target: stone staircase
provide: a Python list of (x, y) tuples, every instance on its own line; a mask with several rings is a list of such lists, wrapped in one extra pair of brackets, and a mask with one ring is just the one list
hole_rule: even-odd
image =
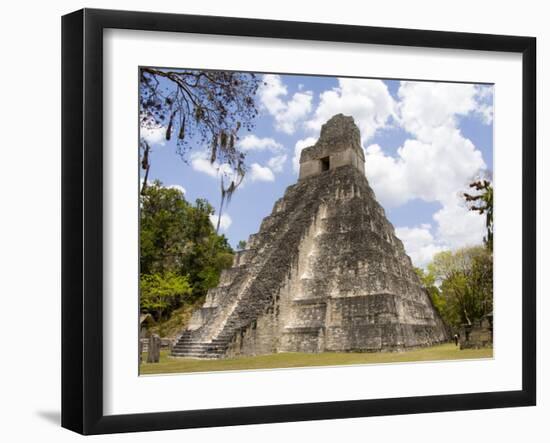
[[(287, 233), (293, 227), (302, 225), (293, 219), (302, 212), (296, 208), (304, 205), (304, 200), (300, 198), (297, 191), (290, 187), (287, 191), (285, 197), (276, 202), (273, 213), (263, 220), (259, 232), (250, 236), (247, 249), (236, 254), (232, 268), (223, 271), (218, 286), (209, 290), (205, 303), (195, 314), (190, 324), (190, 329), (183, 331), (172, 350), (172, 355), (176, 357), (211, 359), (223, 357), (237, 334), (257, 319), (259, 314), (265, 310), (269, 298), (276, 289), (265, 290), (254, 288), (258, 275), (270, 272), (270, 263), (273, 256), (281, 249), (281, 244), (287, 237)], [(196, 325), (192, 322), (196, 319)]]
[(237, 309), (233, 310), (219, 332), (215, 333), (211, 339), (204, 338), (204, 331), (191, 331), (187, 330), (182, 333), (176, 344), (172, 349), (172, 355), (176, 357), (181, 357), (205, 359), (215, 359), (223, 357), (236, 334), (245, 326), (251, 323), (257, 316), (252, 312), (256, 312), (264, 306), (259, 303), (246, 303), (247, 310)]
[(191, 331), (184, 331), (177, 342), (177, 343), (172, 349), (172, 355), (178, 357), (182, 357), (206, 359), (216, 359), (221, 357), (225, 352), (230, 341), (231, 337), (226, 340), (216, 339), (208, 342), (204, 341), (203, 342), (193, 339)]

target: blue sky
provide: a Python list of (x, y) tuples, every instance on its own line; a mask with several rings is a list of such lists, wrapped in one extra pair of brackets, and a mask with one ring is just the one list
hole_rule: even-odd
[[(240, 149), (247, 152), (248, 171), (245, 180), (223, 212), (222, 231), (233, 246), (257, 231), (263, 218), (271, 213), (274, 202), (283, 195), (286, 187), (297, 181), (297, 161), (301, 149), (314, 143), (319, 134), (320, 126), (333, 115), (341, 112), (353, 116), (361, 131), (366, 157), (366, 176), (415, 264), (424, 267), (436, 252), (480, 243), (484, 234), (484, 218), (466, 209), (460, 196), (471, 179), (491, 173), (493, 160), (493, 87), (488, 85), (326, 77), (269, 74), (262, 76), (264, 83), (257, 93), (257, 104), (260, 111), (254, 130), (240, 136)], [(223, 165), (209, 163), (204, 157), (204, 150), (200, 145), (186, 155), (187, 164), (176, 153), (175, 142), (164, 140), (161, 129), (140, 132), (152, 145), (150, 180), (159, 179), (166, 186), (184, 188), (186, 199), (206, 198), (218, 211), (220, 196), (219, 172), (225, 170)]]

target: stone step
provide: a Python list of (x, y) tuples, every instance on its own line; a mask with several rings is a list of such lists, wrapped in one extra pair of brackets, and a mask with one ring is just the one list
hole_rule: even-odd
[(176, 344), (209, 344), (213, 342), (222, 342), (226, 343), (230, 341), (230, 340), (234, 335), (236, 331), (232, 331), (228, 332), (224, 332), (214, 338), (214, 339), (206, 341), (188, 338), (178, 340)]
[(175, 345), (188, 346), (212, 346), (216, 344), (212, 341), (189, 341), (187, 342), (179, 342)]
[(225, 352), (225, 348), (220, 348), (209, 346), (211, 347), (176, 347), (172, 349), (172, 353), (195, 353), (216, 354), (221, 354)]
[(172, 351), (175, 352), (197, 352), (216, 353), (223, 353), (225, 352), (225, 348), (205, 347), (182, 347), (178, 348), (173, 348)]
[(325, 297), (313, 297), (311, 298), (302, 298), (294, 299), (293, 302), (294, 303), (298, 305), (325, 305), (326, 307), (327, 302), (327, 298)]
[(222, 341), (214, 339), (215, 340), (209, 341), (201, 341), (195, 340), (180, 342), (176, 343), (175, 347), (176, 346), (193, 346), (200, 347), (217, 346), (229, 343), (226, 340)]
[(205, 342), (194, 342), (192, 343), (179, 343), (174, 346), (175, 347), (198, 347), (196, 348), (219, 347), (223, 345), (221, 343)]
[(225, 351), (225, 347), (213, 346), (215, 345), (211, 345), (207, 346), (186, 346), (174, 347), (173, 350), (180, 351), (184, 351), (186, 350), (196, 352), (194, 351), (201, 352), (211, 352), (209, 351), (216, 352), (221, 352)]
[(200, 340), (196, 338), (186, 337), (187, 338), (180, 339), (179, 338), (178, 343), (209, 343), (206, 341)]
[(230, 333), (224, 332), (220, 333), (216, 338), (212, 340), (212, 341), (228, 343), (231, 341), (234, 336), (236, 331), (234, 332), (228, 332)]
[(176, 346), (171, 349), (176, 350), (202, 350), (211, 351), (209, 350), (218, 351), (224, 351), (225, 347), (224, 346), (214, 345), (183, 345), (179, 346)]
[(198, 353), (173, 353), (172, 356), (175, 357), (187, 358), (204, 359), (218, 359), (219, 355), (208, 354)]
[(233, 266), (234, 267), (242, 266), (247, 264), (252, 260), (256, 253), (256, 250), (252, 248), (249, 248), (239, 251), (236, 252), (234, 257)]
[(243, 265), (235, 266), (221, 271), (218, 288), (226, 287), (231, 286), (237, 275), (242, 272), (246, 272), (247, 264), (241, 264)]
[(173, 356), (183, 356), (181, 357), (189, 356), (196, 357), (215, 358), (219, 358), (224, 356), (224, 354), (222, 353), (212, 352), (190, 351), (177, 351), (170, 354)]
[(250, 235), (247, 242), (247, 245), (249, 248), (253, 248), (256, 249), (260, 242), (259, 239), (260, 236), (259, 233), (255, 233)]
[(226, 350), (222, 348), (208, 347), (194, 347), (196, 348), (188, 347), (181, 347), (177, 348), (173, 348), (172, 351), (175, 352), (195, 352), (216, 353), (220, 353), (225, 351)]
[(306, 334), (311, 333), (318, 333), (320, 329), (324, 329), (324, 326), (311, 326), (309, 327), (286, 327), (283, 332), (283, 333), (287, 334), (298, 333)]

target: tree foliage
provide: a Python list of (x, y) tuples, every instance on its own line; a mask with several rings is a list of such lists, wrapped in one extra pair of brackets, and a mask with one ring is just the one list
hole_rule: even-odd
[(460, 249), (454, 252), (444, 251), (435, 255), (433, 260), (428, 266), (427, 271), (422, 271), (421, 279), (445, 322), (451, 326), (457, 327), (463, 324), (470, 324), (476, 320), (493, 311), (493, 265), (492, 254), (487, 247), (481, 246)]
[(209, 217), (215, 212), (207, 200), (197, 199), (194, 205), (186, 201), (181, 191), (163, 187), (160, 181), (155, 181), (146, 188), (140, 199), (140, 255), (141, 307), (143, 311), (151, 313), (157, 319), (166, 316), (184, 303), (193, 302), (205, 295), (208, 289), (217, 285), (221, 271), (232, 264), (233, 252), (225, 236), (216, 234)]
[(140, 277), (140, 308), (142, 312), (150, 313), (157, 320), (162, 319), (165, 313), (170, 312), (180, 306), (186, 301), (186, 298), (190, 296), (192, 292), (187, 276), (183, 276), (170, 272), (163, 274), (158, 273), (150, 274), (142, 274)]
[(445, 300), (442, 296), (441, 292), (437, 284), (435, 275), (431, 272), (425, 270), (421, 268), (415, 268), (415, 271), (419, 277), (421, 281), (423, 286), (426, 290), (433, 304), (438, 311), (442, 316), (446, 306)]

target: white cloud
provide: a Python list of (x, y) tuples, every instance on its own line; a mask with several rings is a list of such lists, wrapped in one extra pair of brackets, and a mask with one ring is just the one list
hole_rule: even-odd
[(261, 106), (275, 119), (275, 128), (278, 130), (288, 134), (293, 134), (295, 131), (299, 122), (305, 118), (311, 112), (313, 95), (311, 91), (300, 91), (295, 93), (288, 101), (283, 100), (288, 94), (287, 88), (283, 83), (279, 75), (271, 74), (267, 74), (263, 76), (263, 83), (258, 90)]
[(335, 114), (342, 113), (346, 115), (352, 115), (361, 132), (362, 140), (366, 141), (372, 137), (378, 129), (387, 126), (389, 118), (395, 113), (395, 103), (385, 83), (380, 80), (339, 78), (337, 87), (320, 93), (320, 101), (312, 119), (306, 122), (306, 127), (315, 131), (319, 131), (322, 125)]
[(481, 244), (486, 233), (485, 224), (485, 218), (477, 213), (469, 210), (459, 196), (455, 193), (433, 216), (436, 225), (434, 230), (430, 224), (425, 224), (418, 227), (399, 227), (395, 229), (396, 234), (403, 242), (407, 253), (411, 258), (415, 266), (424, 267), (430, 262), (435, 254), (444, 250), (455, 250), (459, 248)]
[(151, 145), (157, 145), (164, 146), (166, 141), (166, 136), (165, 138), (166, 131), (165, 127), (150, 128), (140, 127), (140, 137), (146, 141)]
[(369, 182), (376, 194), (377, 198), (384, 207), (393, 207), (398, 206), (404, 203), (412, 197), (408, 192), (405, 178), (405, 166), (402, 161), (384, 153), (378, 143), (367, 147), (365, 151), (365, 172)]
[(278, 172), (276, 173), (282, 172), (285, 163), (287, 159), (287, 155), (286, 154), (282, 154), (273, 157), (269, 159), (267, 164), (270, 169), (274, 172)]
[(434, 132), (443, 127), (448, 128), (455, 128), (457, 124), (457, 117), (475, 113), (480, 114), (483, 122), (489, 124), (492, 120), (492, 100), (493, 88), (489, 86), (482, 86), (471, 84), (420, 82), (401, 82), (398, 94), (400, 101), (398, 107), (400, 122), (405, 129), (422, 141), (430, 141), (434, 136)]
[(478, 104), (476, 111), (480, 116), (483, 123), (487, 124), (491, 124), (493, 120), (493, 101), (494, 87), (487, 85), (478, 85), (476, 89), (476, 97)]
[(203, 152), (193, 152), (190, 157), (190, 161), (192, 168), (196, 171), (204, 173), (214, 178), (218, 178), (222, 175), (227, 176), (233, 176), (233, 171), (230, 165), (226, 163), (222, 164), (216, 161), (212, 163), (208, 158), (207, 153)]
[[(232, 223), (232, 219), (231, 218), (228, 214), (224, 213), (221, 215), (220, 222), (220, 229), (221, 231), (225, 231), (230, 227)], [(217, 214), (213, 214), (209, 216), (211, 222), (214, 227), (215, 228), (216, 228), (218, 221), (218, 216)]]
[(294, 172), (297, 173), (299, 172), (299, 164), (301, 152), (302, 150), (315, 144), (317, 139), (313, 137), (307, 137), (309, 138), (299, 140), (296, 142), (294, 150), (294, 156), (292, 160), (293, 168)]
[(387, 155), (377, 143), (366, 148), (366, 174), (379, 200), (386, 207), (398, 206), (414, 199), (440, 203), (442, 208), (433, 215), (434, 226), (402, 227), (396, 229), (396, 235), (402, 239), (409, 254), (417, 266), (423, 266), (441, 249), (452, 249), (481, 243), (485, 232), (484, 217), (467, 209), (460, 194), (471, 180), (482, 174), (486, 167), (480, 152), (471, 141), (463, 136), (458, 125), (460, 116), (476, 113), (487, 123), (492, 117), (492, 107), (489, 103), (491, 91), (481, 91), (477, 85), (413, 82), (402, 82), (398, 92), (397, 121), (413, 137), (405, 141), (394, 156)]
[(482, 120), (485, 124), (491, 124), (493, 120), (493, 106), (488, 104), (480, 104), (476, 112), (479, 114)]
[(433, 215), (433, 219), (437, 222), (436, 236), (443, 242), (448, 249), (456, 249), (462, 247), (476, 245), (482, 243), (484, 235), (486, 234), (485, 221), (485, 216), (468, 209), (458, 192), (449, 198), (441, 209)]
[(419, 82), (402, 82), (398, 94), (401, 100), (398, 105), (399, 121), (407, 131), (417, 138), (406, 140), (398, 150), (396, 156), (387, 156), (378, 145), (372, 145), (366, 148), (366, 174), (382, 204), (389, 206), (396, 206), (415, 198), (444, 203), (448, 200), (450, 195), (460, 190), (486, 167), (481, 154), (469, 139), (463, 136), (457, 126), (457, 116), (476, 110), (477, 104), (475, 98), (477, 91), (475, 85)]
[(411, 228), (407, 227), (400, 227), (395, 229), (396, 234), (403, 242), (408, 255), (410, 256), (415, 266), (424, 267), (429, 263), (435, 254), (444, 250), (445, 249), (442, 245), (438, 245), (430, 230), (431, 226), (428, 224), (424, 224), (420, 226)]
[(288, 134), (294, 134), (297, 123), (305, 117), (312, 110), (312, 100), (313, 96), (310, 91), (303, 92), (305, 93), (299, 92), (294, 94), (291, 100), (287, 103), (287, 107), (284, 113), (278, 114), (275, 117), (278, 129)]
[(238, 144), (240, 148), (244, 151), (263, 151), (268, 150), (273, 152), (277, 152), (283, 150), (283, 146), (272, 138), (260, 138), (253, 134), (250, 134), (243, 138)]
[[(186, 191), (186, 189), (182, 186), (177, 184), (173, 184), (171, 185), (163, 185), (162, 187), (166, 188), (167, 189), (175, 189), (179, 191), (183, 194), (185, 195)], [(147, 186), (153, 186), (155, 182), (155, 180), (147, 180)], [(140, 177), (140, 190), (143, 186), (144, 180), (144, 177)]]
[(273, 171), (268, 167), (261, 166), (257, 163), (253, 163), (250, 167), (250, 170), (247, 176), (249, 177), (251, 181), (274, 181), (275, 177)]
[(261, 85), (258, 91), (260, 97), (261, 103), (272, 116), (284, 110), (286, 106), (280, 96), (286, 96), (288, 93), (286, 86), (282, 82), (281, 77), (278, 75), (268, 74), (263, 76), (262, 80), (264, 84)]
[[(265, 181), (271, 182), (275, 180), (275, 176), (274, 172), (281, 172), (285, 163), (287, 158), (287, 154), (281, 154), (272, 157), (268, 161), (267, 166), (263, 166), (256, 162), (251, 164), (248, 168), (245, 178), (240, 185), (241, 188), (245, 186), (246, 182)], [(196, 152), (191, 154), (190, 159), (191, 167), (196, 171), (207, 174), (211, 177), (216, 178), (224, 177), (230, 180), (234, 179), (235, 173), (228, 163), (220, 164), (216, 161), (211, 163), (205, 152)]]
[(431, 143), (422, 142), (414, 139), (408, 139), (397, 151), (397, 156), (386, 155), (378, 145), (367, 146), (365, 166), (367, 177), (382, 204), (389, 207), (398, 206), (410, 200), (417, 198), (430, 202), (437, 201), (444, 202), (452, 192), (456, 192), (461, 189), (482, 170), (486, 167), (480, 151), (475, 148), (471, 141), (463, 137), (456, 128), (439, 128), (432, 133), (433, 139)]
[(476, 85), (476, 95), (478, 99), (478, 100), (483, 101), (488, 100), (492, 100), (494, 93), (494, 86), (490, 85), (485, 85), (479, 84), (481, 85)]
[(403, 127), (421, 141), (431, 141), (433, 137), (433, 132), (441, 127), (452, 128), (456, 127), (456, 117), (475, 111), (477, 103), (475, 97), (477, 91), (475, 85), (471, 84), (438, 83), (430, 82), (409, 82), (403, 81), (400, 86), (398, 93), (400, 100), (398, 107), (400, 121)]

